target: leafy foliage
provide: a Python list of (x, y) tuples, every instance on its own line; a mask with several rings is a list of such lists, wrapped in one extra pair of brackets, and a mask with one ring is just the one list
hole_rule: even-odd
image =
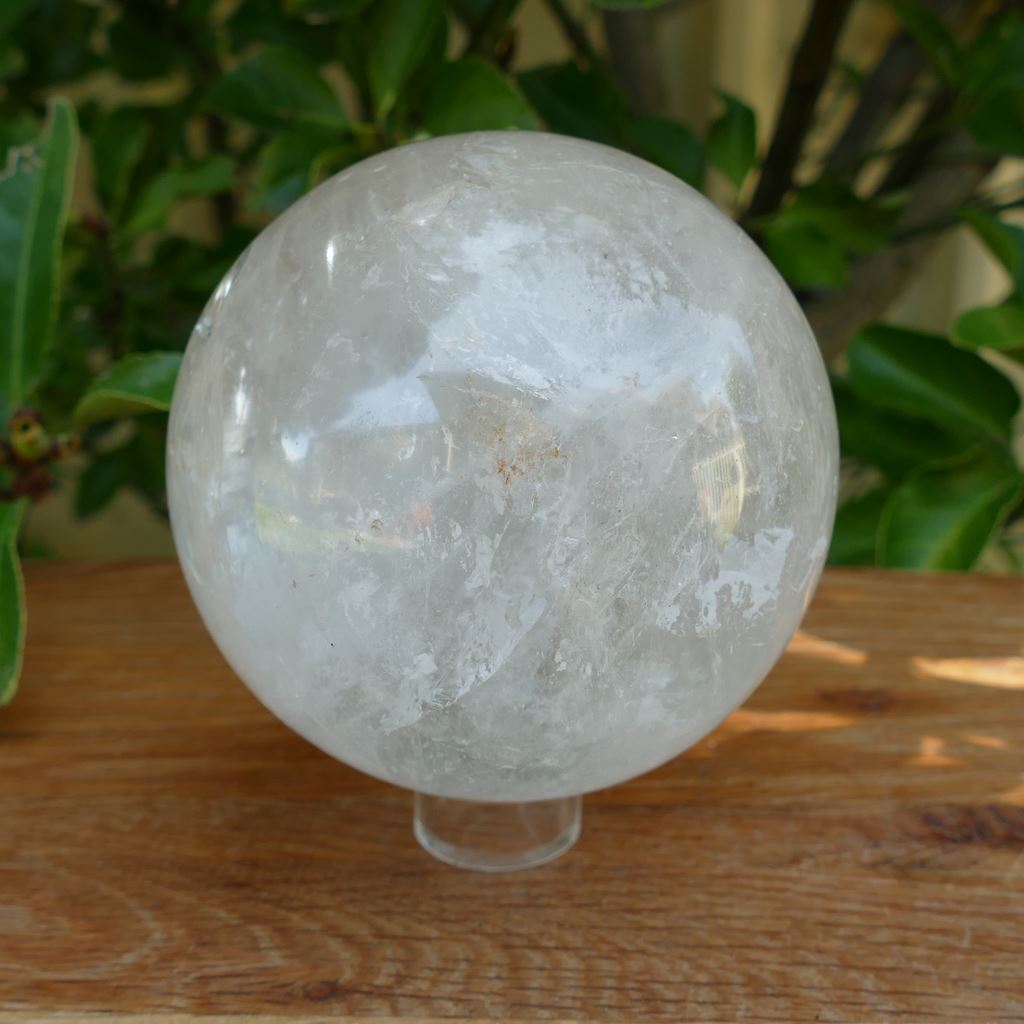
[[(0, 183), (0, 414), (28, 402), (54, 431), (78, 429), (83, 437), (74, 507), (90, 516), (127, 487), (164, 512), (163, 447), (166, 413), (185, 341), (218, 280), (265, 223), (329, 175), (365, 157), (426, 136), (483, 129), (547, 129), (630, 150), (697, 188), (709, 187), (754, 235), (808, 310), (856, 281), (861, 270), (908, 238), (931, 237), (959, 221), (969, 226), (1006, 270), (1009, 290), (995, 305), (965, 311), (943, 336), (872, 324), (868, 313), (849, 326), (861, 329), (832, 375), (846, 467), (871, 479), (838, 513), (832, 559), (848, 563), (968, 569), (1005, 524), (1024, 515), (1010, 441), (1020, 400), (997, 358), (1024, 362), (1024, 229), (1013, 222), (1014, 197), (1000, 202), (978, 190), (924, 221), (913, 219), (915, 186), (934, 161), (956, 162), (941, 147), (951, 138), (973, 146), (974, 162), (1024, 154), (1024, 18), (1009, 0), (959, 3), (964, 15), (952, 21), (919, 0), (890, 0), (891, 10), (917, 46), (906, 101), (878, 103), (876, 70), (820, 60), (833, 44), (801, 46), (815, 65), (793, 67), (778, 123), (768, 137), (746, 99), (721, 91), (704, 134), (643, 102), (596, 45), (595, 20), (642, 17), (658, 0), (593, 0), (590, 15), (579, 20), (566, 0), (544, 0), (573, 55), (557, 63), (525, 68), (516, 64), (517, 0), (106, 0), (9, 0), (0, 6), (0, 143), (7, 170)], [(24, 623), (16, 542), (25, 502), (0, 502), (0, 704), (14, 691)], [(855, 91), (855, 110), (830, 154), (815, 151), (798, 113), (831, 72), (836, 88)], [(77, 206), (67, 221), (79, 125), (87, 143)], [(769, 177), (781, 184), (777, 197), (747, 213), (751, 192)], [(77, 101), (49, 100), (67, 90)]]

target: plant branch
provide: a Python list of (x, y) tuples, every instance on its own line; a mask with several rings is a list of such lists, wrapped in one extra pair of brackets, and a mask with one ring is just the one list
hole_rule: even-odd
[[(831, 361), (844, 350), (855, 333), (868, 322), (878, 319), (920, 267), (937, 238), (937, 233), (927, 233), (898, 242), (865, 257), (853, 266), (847, 284), (841, 289), (813, 299), (805, 305), (805, 313), (817, 337), (826, 361)], [(995, 166), (998, 158), (979, 149), (962, 130), (948, 134), (945, 141), (935, 152), (935, 158), (908, 187), (909, 197), (896, 230), (934, 220), (950, 209), (957, 209), (972, 200), (980, 186)], [(941, 159), (947, 151), (973, 154), (972, 161), (943, 166)]]
[(626, 95), (633, 113), (639, 115), (653, 115), (662, 113), (666, 92), (656, 57), (656, 34), (655, 13), (650, 10), (605, 10), (603, 19), (611, 66), (616, 79)]
[(761, 175), (746, 215), (748, 219), (763, 216), (777, 209), (792, 184), (793, 175), (806, 137), (811, 127), (816, 104), (831, 67), (834, 51), (842, 27), (853, 0), (815, 0), (801, 40), (794, 57), (786, 90), (772, 140), (762, 168)]
[[(222, 239), (234, 224), (236, 213), (235, 198), (229, 189), (216, 194), (211, 198), (220, 236)], [(229, 152), (227, 124), (219, 117), (213, 114), (206, 114), (204, 118), (207, 147), (209, 155)]]
[[(850, 180), (856, 176), (865, 161), (865, 152), (875, 146), (893, 115), (902, 108), (915, 81), (928, 65), (924, 53), (910, 34), (904, 31), (897, 34), (873, 69), (862, 84), (857, 105), (825, 160), (824, 172)], [(920, 0), (923, 6), (939, 17), (960, 16), (973, 0)]]
[(896, 232), (892, 240), (898, 244), (918, 237), (943, 231), (962, 224), (961, 212), (966, 208), (972, 209), (991, 214), (997, 214), (1010, 210), (1024, 207), (1024, 197), (999, 203), (988, 203), (985, 197), (976, 194), (972, 201), (932, 221), (910, 225)]
[(875, 192), (877, 196), (901, 190), (917, 177), (944, 140), (956, 99), (948, 89), (939, 88), (925, 109), (909, 137), (908, 144), (901, 148)]
[(914, 81), (925, 65), (923, 55), (914, 40), (906, 33), (900, 33), (892, 42), (876, 66), (863, 82), (858, 102), (844, 129), (825, 159), (824, 172), (848, 180), (852, 179), (863, 164), (865, 153), (875, 145), (889, 119), (903, 104)]
[(600, 59), (583, 26), (573, 15), (568, 8), (564, 0), (545, 0), (546, 5), (579, 59), (589, 66), (595, 66), (600, 64)]

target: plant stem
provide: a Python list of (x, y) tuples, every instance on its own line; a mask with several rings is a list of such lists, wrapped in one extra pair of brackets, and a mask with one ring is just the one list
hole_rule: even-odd
[(776, 210), (792, 184), (793, 174), (800, 156), (804, 141), (811, 127), (816, 104), (831, 67), (834, 49), (853, 0), (815, 0), (800, 43), (793, 60), (786, 91), (774, 133), (755, 192), (745, 217), (750, 219), (762, 216)]
[(519, 0), (492, 0), (487, 10), (473, 28), (462, 56), (476, 55), (492, 57), (497, 43), (503, 34), (507, 22), (519, 4)]
[[(217, 193), (212, 198), (213, 208), (221, 240), (235, 223), (236, 206), (234, 197), (230, 189)], [(229, 152), (227, 124), (219, 117), (208, 113), (205, 117), (205, 126), (208, 155), (215, 155)]]
[(589, 66), (595, 66), (600, 64), (600, 57), (591, 42), (583, 26), (573, 15), (568, 8), (564, 0), (545, 0), (546, 5), (558, 24), (579, 59)]
[(665, 90), (656, 55), (657, 28), (652, 10), (607, 10), (602, 14), (612, 70), (628, 99), (633, 113), (640, 115), (656, 115), (664, 110)]
[(911, 225), (893, 234), (892, 241), (896, 243), (931, 233), (945, 230), (962, 224), (961, 214), (964, 209), (975, 209), (986, 213), (997, 214), (1009, 210), (1024, 207), (1024, 197), (1000, 203), (992, 204), (984, 202), (984, 197), (978, 196), (975, 200), (964, 204), (945, 216), (929, 221)]

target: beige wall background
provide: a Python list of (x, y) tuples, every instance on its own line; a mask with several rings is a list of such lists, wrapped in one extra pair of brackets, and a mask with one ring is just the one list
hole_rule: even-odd
[[(679, 0), (654, 11), (657, 64), (664, 84), (667, 112), (701, 132), (715, 111), (714, 87), (742, 96), (758, 114), (760, 149), (768, 144), (792, 51), (797, 43), (811, 0)], [(25, 535), (30, 548), (68, 558), (133, 558), (171, 555), (173, 548), (167, 526), (135, 494), (122, 492), (101, 515), (83, 522), (73, 517), (74, 469), (73, 465), (60, 493), (31, 510)], [(1008, 287), (1003, 271), (967, 231), (960, 229), (946, 236), (886, 315), (888, 320), (938, 331), (946, 330), (953, 316), (968, 307), (996, 300)], [(840, 56), (858, 68), (871, 65), (895, 29), (891, 13), (882, 3), (862, 2), (855, 6), (841, 41)], [(566, 59), (569, 49), (542, 0), (526, 0), (518, 14), (520, 68)], [(823, 97), (821, 110), (829, 112), (819, 133), (823, 144), (827, 143), (831, 120), (840, 125), (843, 105), (853, 99), (837, 94)], [(568, 5), (587, 21), (595, 40), (603, 44), (600, 16), (592, 13), (584, 0)], [(1007, 160), (996, 172), (993, 183), (1021, 178), (1023, 162)], [(711, 180), (711, 196), (725, 205), (729, 191)]]

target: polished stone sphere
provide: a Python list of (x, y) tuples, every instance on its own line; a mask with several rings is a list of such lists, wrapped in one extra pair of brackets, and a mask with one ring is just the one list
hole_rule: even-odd
[(264, 230), (219, 284), (188, 345), (171, 413), (168, 455), (170, 511), (180, 561), (205, 623), (234, 670), (277, 716), (326, 752), (381, 779), (440, 796), (496, 801), (551, 798), (608, 786), (655, 767), (696, 742), (747, 697), (774, 664), (802, 617), (826, 556), (834, 508), (838, 457), (835, 415), (819, 350), (794, 297), (758, 248), (705, 198), (669, 174), (633, 156), (593, 143), (546, 134), (495, 132), (446, 137), (401, 147), (359, 163), (321, 185)]

